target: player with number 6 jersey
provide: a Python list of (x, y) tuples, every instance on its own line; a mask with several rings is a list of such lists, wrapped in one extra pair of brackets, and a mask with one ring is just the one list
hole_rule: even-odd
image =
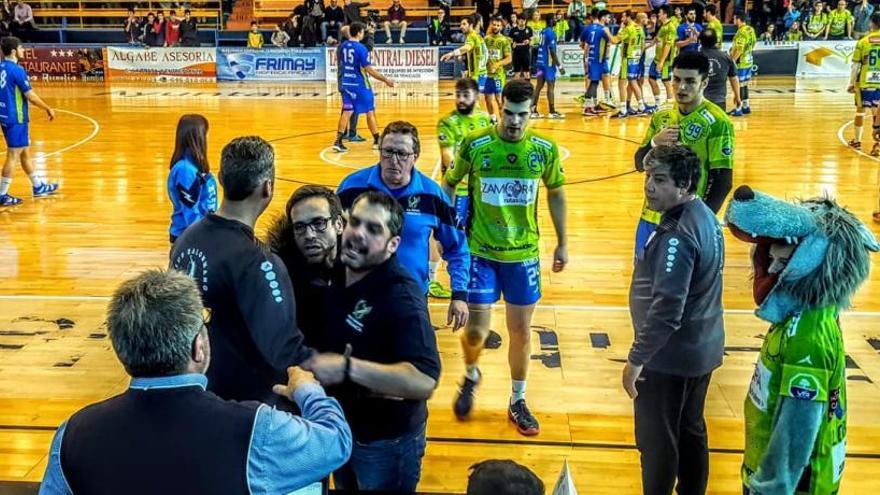
[[(880, 106), (880, 12), (876, 12), (871, 16), (870, 25), (870, 32), (856, 43), (852, 59), (852, 67), (848, 90), (855, 95), (855, 103), (856, 109), (854, 123), (854, 138), (847, 144), (856, 149), (860, 149), (866, 108), (870, 109), (873, 119), (873, 130), (872, 135), (875, 142), (870, 154), (875, 157), (880, 156), (880, 118), (878, 114)], [(880, 221), (880, 209), (874, 213), (874, 219)]]

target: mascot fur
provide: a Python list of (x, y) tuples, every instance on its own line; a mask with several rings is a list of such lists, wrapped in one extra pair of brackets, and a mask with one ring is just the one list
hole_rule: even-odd
[(726, 224), (739, 240), (753, 244), (754, 295), (757, 316), (771, 323), (760, 352), (745, 403), (746, 446), (742, 474), (746, 495), (834, 494), (838, 492), (845, 461), (847, 412), (844, 344), (838, 320), (839, 310), (847, 308), (854, 293), (868, 275), (870, 266), (869, 251), (878, 252), (880, 246), (871, 232), (853, 215), (830, 198), (815, 198), (789, 204), (741, 185), (735, 193), (726, 212)]

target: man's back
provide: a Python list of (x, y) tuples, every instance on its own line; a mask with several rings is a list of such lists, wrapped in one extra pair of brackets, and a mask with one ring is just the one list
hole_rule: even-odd
[[(646, 368), (659, 372), (683, 376), (701, 376), (721, 365), (724, 342), (722, 295), (722, 274), (724, 263), (724, 242), (722, 229), (713, 212), (699, 198), (672, 209), (664, 214), (656, 231), (647, 244), (643, 253), (637, 259), (630, 290), (630, 309), (637, 340), (656, 342), (650, 346), (640, 346), (652, 358), (645, 364)], [(668, 334), (668, 340), (654, 340), (658, 334)], [(676, 320), (679, 327), (669, 327)], [(683, 309), (682, 314), (669, 314)]]
[(29, 119), (27, 100), (24, 96), (31, 88), (26, 72), (20, 65), (10, 60), (2, 60), (0, 64), (0, 123), (9, 124), (20, 124), (27, 123)]
[(584, 29), (581, 37), (581, 41), (590, 46), (586, 56), (589, 62), (595, 63), (604, 61), (606, 53), (607, 37), (605, 30), (605, 26), (599, 23), (592, 23)]
[(294, 365), (309, 357), (310, 351), (302, 345), (303, 336), (295, 324), (295, 305), (292, 287), (285, 267), (276, 256), (263, 249), (257, 242), (251, 229), (242, 223), (215, 215), (211, 215), (189, 227), (175, 243), (171, 255), (171, 267), (186, 273), (197, 281), (206, 307), (212, 310), (209, 335), (212, 351), (212, 365), (207, 373), (211, 390), (224, 399), (255, 400), (271, 404), (279, 403), (278, 396), (272, 393), (272, 384), (284, 382), (287, 367)]
[(714, 48), (708, 49), (704, 48), (703, 52), (709, 60), (709, 66), (708, 83), (704, 93), (704, 97), (716, 104), (720, 108), (724, 108), (727, 91), (726, 92), (728, 78), (736, 76), (735, 64), (729, 54)]

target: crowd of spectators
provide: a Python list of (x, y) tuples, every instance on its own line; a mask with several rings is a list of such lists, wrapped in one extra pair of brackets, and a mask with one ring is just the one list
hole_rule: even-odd
[(199, 46), (198, 33), (198, 24), (188, 8), (184, 10), (183, 18), (179, 17), (176, 10), (170, 10), (167, 17), (162, 9), (155, 12), (150, 12), (143, 18), (138, 17), (134, 8), (129, 8), (127, 17), (123, 22), (123, 30), (127, 43), (134, 45), (143, 45), (149, 47), (172, 47), (176, 46), (191, 47)]

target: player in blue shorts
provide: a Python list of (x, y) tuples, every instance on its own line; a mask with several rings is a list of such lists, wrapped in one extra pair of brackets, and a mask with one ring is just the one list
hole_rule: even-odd
[(542, 118), (537, 107), (540, 97), (541, 91), (546, 83), (549, 109), (548, 119), (565, 119), (564, 115), (557, 112), (555, 108), (555, 83), (558, 71), (561, 76), (565, 74), (564, 68), (562, 68), (556, 52), (557, 44), (557, 36), (555, 31), (556, 17), (552, 13), (545, 16), (546, 27), (541, 32), (536, 61), (536, 70), (537, 84), (535, 90), (535, 96), (531, 111), (531, 118)]
[(383, 82), (390, 87), (394, 87), (394, 81), (388, 78), (372, 67), (367, 48), (360, 42), (364, 38), (366, 26), (362, 23), (355, 22), (350, 25), (350, 39), (344, 42), (339, 51), (341, 58), (338, 62), (338, 66), (341, 73), (341, 82), (340, 87), (343, 99), (343, 111), (339, 119), (337, 136), (332, 149), (338, 152), (345, 152), (349, 150), (342, 142), (346, 134), (350, 119), (353, 113), (359, 114), (366, 114), (368, 126), (373, 137), (373, 149), (378, 149), (379, 137), (378, 127), (375, 115), (374, 95), (370, 85), (368, 75)]
[(587, 84), (585, 95), (585, 103), (583, 115), (588, 116), (594, 116), (600, 113), (597, 109), (598, 99), (598, 85), (609, 72), (607, 61), (607, 44), (615, 44), (619, 42), (618, 38), (612, 35), (606, 24), (611, 15), (608, 11), (604, 10), (595, 15), (592, 22), (582, 30), (579, 44), (584, 51), (584, 59)]
[(3, 54), (3, 59), (0, 63), (0, 123), (7, 146), (7, 152), (0, 182), (0, 207), (19, 205), (22, 200), (9, 194), (13, 174), (16, 163), (20, 161), (22, 168), (31, 180), (33, 197), (38, 198), (50, 195), (57, 191), (58, 184), (48, 183), (39, 176), (31, 162), (29, 152), (29, 119), (28, 102), (46, 111), (50, 121), (55, 119), (55, 111), (43, 101), (31, 87), (26, 71), (17, 62), (24, 57), (24, 51), (19, 39), (14, 37), (6, 37), (0, 40), (0, 48)]

